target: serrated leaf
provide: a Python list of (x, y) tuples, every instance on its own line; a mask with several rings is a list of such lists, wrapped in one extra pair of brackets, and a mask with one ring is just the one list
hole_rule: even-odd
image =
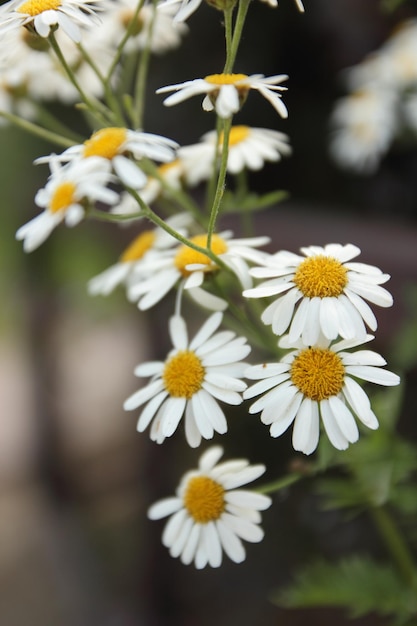
[(388, 565), (377, 564), (366, 557), (355, 556), (345, 559), (335, 565), (321, 561), (311, 564), (298, 574), (293, 584), (276, 594), (272, 601), (282, 607), (291, 608), (336, 607), (343, 607), (347, 609), (351, 617), (357, 617), (373, 612), (386, 616), (395, 616), (398, 623), (404, 623), (410, 618), (414, 616), (417, 609), (417, 597), (414, 591), (406, 587), (395, 570)]

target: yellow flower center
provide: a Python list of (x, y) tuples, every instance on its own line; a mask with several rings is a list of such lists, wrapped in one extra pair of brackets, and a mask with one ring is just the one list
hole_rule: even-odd
[(205, 370), (199, 358), (191, 351), (185, 350), (179, 352), (166, 362), (162, 378), (166, 389), (171, 396), (185, 398), (188, 400), (201, 388), (205, 374)]
[[(207, 266), (207, 271), (213, 271), (218, 269), (209, 257), (203, 253), (195, 250), (186, 245), (181, 246), (174, 259), (174, 263), (177, 268), (185, 277), (192, 273), (185, 268), (191, 264), (201, 264)], [(226, 241), (214, 233), (211, 240), (211, 250), (217, 255), (225, 253), (228, 248)], [(197, 235), (190, 239), (190, 242), (202, 247), (207, 247), (207, 237), (206, 233), (201, 235)], [(210, 264), (213, 266), (209, 268)]]
[(149, 249), (153, 246), (156, 236), (155, 232), (152, 230), (148, 230), (150, 231), (145, 231), (137, 236), (124, 251), (121, 256), (120, 259), (121, 262), (129, 262), (138, 260), (142, 258)]
[[(250, 134), (250, 127), (243, 125), (238, 125), (232, 127), (230, 131), (229, 138), (229, 146), (233, 146), (238, 144), (244, 141)], [(219, 136), (219, 145), (223, 145), (224, 135), (223, 130)]]
[(320, 255), (305, 259), (297, 268), (293, 281), (300, 290), (304, 296), (309, 298), (318, 297), (322, 298), (327, 297), (336, 297), (341, 295), (347, 283), (347, 269), (335, 258)]
[(83, 157), (99, 156), (110, 160), (120, 153), (120, 150), (127, 137), (127, 133), (125, 128), (113, 127), (110, 127), (101, 129), (93, 134), (88, 140), (84, 142)]
[(220, 484), (208, 477), (204, 476), (196, 476), (189, 480), (184, 497), (184, 503), (185, 507), (195, 522), (203, 524), (219, 519), (225, 508), (224, 489)]
[(16, 9), (17, 12), (35, 17), (45, 11), (52, 10), (57, 10), (61, 5), (60, 0), (29, 0), (25, 2)]
[(140, 15), (140, 11), (138, 15), (137, 15), (135, 24), (132, 26), (131, 24), (134, 17), (134, 11), (127, 9), (122, 11), (120, 15), (120, 21), (125, 29), (131, 28), (131, 36), (137, 36), (142, 30), (144, 23)]
[(245, 74), (235, 74), (232, 73), (228, 74), (215, 74), (206, 76), (204, 80), (211, 84), (217, 85), (220, 87), (224, 85), (234, 85), (240, 81), (244, 80), (249, 77)]
[(294, 384), (301, 392), (305, 396), (317, 402), (339, 394), (344, 384), (345, 369), (341, 359), (337, 354), (328, 349), (312, 348), (307, 348), (299, 353), (293, 362), (290, 369), (291, 379)]
[(52, 213), (55, 213), (67, 208), (73, 203), (74, 199), (74, 194), (76, 189), (76, 185), (71, 182), (63, 182), (56, 188), (52, 196), (49, 204), (49, 208)]

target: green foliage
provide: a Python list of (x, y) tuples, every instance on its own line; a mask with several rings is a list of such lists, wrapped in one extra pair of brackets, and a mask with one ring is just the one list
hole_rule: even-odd
[(272, 598), (273, 602), (280, 606), (288, 608), (340, 607), (348, 609), (350, 617), (355, 618), (370, 613), (377, 613), (384, 616), (396, 616), (394, 624), (405, 624), (417, 613), (417, 596), (415, 591), (406, 587), (394, 568), (388, 565), (375, 563), (367, 557), (353, 556), (334, 564), (327, 563), (322, 561), (314, 563), (304, 568), (297, 576), (293, 584), (280, 592)]

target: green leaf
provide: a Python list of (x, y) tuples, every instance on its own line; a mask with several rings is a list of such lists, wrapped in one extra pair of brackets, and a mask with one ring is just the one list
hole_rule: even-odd
[(281, 607), (292, 608), (335, 607), (343, 607), (347, 609), (350, 616), (354, 618), (373, 612), (386, 616), (395, 616), (398, 624), (404, 623), (417, 612), (417, 597), (414, 591), (406, 587), (394, 569), (388, 565), (377, 564), (367, 557), (354, 556), (345, 559), (338, 563), (332, 564), (321, 561), (308, 566), (298, 574), (293, 584), (276, 594), (271, 600)]
[(254, 193), (247, 193), (244, 198), (240, 198), (232, 192), (224, 192), (222, 203), (222, 213), (237, 213), (259, 211), (270, 207), (288, 198), (288, 192), (281, 190), (277, 190), (260, 196)]

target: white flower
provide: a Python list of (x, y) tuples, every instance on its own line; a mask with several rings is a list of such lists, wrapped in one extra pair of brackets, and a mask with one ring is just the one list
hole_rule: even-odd
[[(220, 267), (207, 255), (184, 244), (174, 250), (172, 254), (144, 259), (135, 266), (128, 292), (128, 298), (132, 301), (136, 301), (140, 310), (147, 310), (158, 302), (177, 284), (181, 281), (182, 286), (192, 298), (202, 306), (211, 310), (224, 310), (227, 306), (227, 302), (202, 288), (206, 277), (220, 271)], [(211, 250), (238, 278), (243, 288), (251, 286), (252, 282), (247, 261), (254, 263), (262, 263), (266, 254), (253, 248), (264, 245), (269, 242), (269, 237), (261, 237), (233, 239), (230, 230), (217, 234), (213, 234), (211, 241)], [(191, 243), (202, 248), (207, 248), (207, 234), (201, 234), (188, 239)]]
[(268, 100), (283, 119), (288, 116), (288, 112), (278, 92), (287, 89), (278, 84), (289, 78), (287, 75), (278, 75), (266, 78), (261, 73), (249, 76), (244, 74), (215, 74), (174, 85), (166, 86), (158, 89), (156, 93), (176, 92), (164, 100), (165, 106), (171, 106), (183, 101), (195, 95), (206, 94), (202, 105), (204, 110), (209, 111), (215, 110), (218, 115), (223, 118), (228, 118), (240, 110), (250, 90), (256, 90)]
[[(321, 418), (329, 440), (336, 449), (343, 450), (359, 439), (359, 432), (354, 415), (369, 429), (378, 429), (378, 421), (371, 408), (369, 398), (355, 378), (387, 386), (397, 385), (401, 381), (396, 374), (379, 368), (387, 363), (381, 356), (370, 350), (347, 351), (363, 342), (342, 340), (332, 345), (322, 337), (317, 345), (306, 347), (300, 340), (295, 347), (285, 336), (278, 345), (285, 348), (297, 348), (288, 354), (278, 363), (265, 363), (249, 367), (245, 372), (245, 377), (258, 381), (244, 392), (244, 399), (263, 394), (249, 409), (250, 413), (261, 412), (261, 421), (270, 427), (271, 437), (279, 437), (294, 422), (292, 441), (294, 449), (308, 455), (314, 451), (318, 444)], [(367, 335), (366, 342), (374, 337)]]
[(93, 8), (93, 4), (99, 4), (103, 0), (23, 0), (10, 0), (0, 9), (0, 35), (12, 29), (18, 29), (22, 26), (31, 26), (40, 37), (48, 37), (51, 31), (57, 26), (61, 28), (74, 42), (81, 42), (81, 32), (79, 26), (91, 27), (92, 24), (97, 24), (98, 20), (95, 10), (100, 10), (100, 6)]
[(260, 526), (261, 518), (259, 511), (266, 510), (271, 504), (271, 500), (268, 496), (240, 488), (264, 474), (265, 465), (250, 465), (246, 459), (239, 459), (218, 463), (223, 453), (222, 447), (212, 446), (200, 457), (198, 469), (187, 472), (182, 478), (176, 492), (176, 496), (164, 499), (151, 506), (148, 512), (148, 518), (155, 520), (170, 516), (162, 534), (162, 542), (169, 550), (172, 557), (180, 557), (181, 561), (187, 565), (194, 561), (195, 568), (201, 569), (208, 565), (215, 568), (221, 566), (223, 552), (235, 563), (244, 562), (246, 555), (242, 540), (257, 544), (263, 539), (264, 533)]
[[(167, 0), (163, 2), (158, 6), (165, 7), (176, 6), (177, 4), (181, 4), (180, 8), (178, 9), (174, 19), (175, 22), (182, 22), (188, 19), (188, 17), (197, 10), (203, 0)], [(271, 6), (274, 7), (278, 6), (278, 0), (261, 0), (267, 3)], [(301, 0), (295, 0), (297, 7), (300, 12), (304, 12), (304, 8)]]
[(164, 362), (150, 362), (139, 365), (134, 371), (137, 376), (152, 376), (151, 382), (128, 398), (124, 404), (124, 410), (133, 410), (145, 404), (138, 421), (137, 428), (141, 433), (152, 423), (150, 438), (158, 443), (173, 435), (181, 419), (185, 414), (185, 433), (187, 441), (191, 447), (199, 446), (202, 438), (211, 439), (215, 432), (223, 434), (228, 430), (226, 418), (217, 400), (233, 405), (239, 405), (242, 401), (241, 393), (247, 386), (241, 379), (243, 371), (248, 364), (241, 362), (251, 350), (244, 337), (238, 337), (231, 331), (216, 332), (223, 319), (222, 313), (214, 313), (203, 325), (191, 341), (189, 341), (186, 324), (182, 316), (176, 315), (171, 318), (169, 326), (171, 340), (174, 347)]
[(289, 329), (289, 340), (293, 342), (301, 337), (306, 345), (314, 345), (321, 331), (327, 339), (335, 339), (338, 335), (346, 339), (364, 339), (366, 334), (365, 322), (372, 331), (377, 327), (376, 319), (366, 300), (383, 307), (390, 307), (393, 301), (390, 293), (380, 286), (391, 277), (372, 265), (350, 261), (360, 253), (360, 249), (354, 245), (327, 244), (325, 247), (313, 246), (300, 248), (305, 256), (297, 255), (287, 251), (282, 251), (268, 258), (264, 267), (254, 268), (249, 272), (255, 277), (269, 279), (254, 288), (244, 292), (244, 296), (252, 298), (278, 296), (266, 309), (261, 317), (264, 324), (270, 324), (274, 333), (279, 336)]
[[(289, 139), (287, 135), (278, 131), (264, 128), (254, 128), (244, 125), (232, 126), (229, 137), (229, 143), (227, 167), (227, 171), (232, 174), (236, 174), (245, 169), (257, 170), (261, 169), (266, 161), (278, 161), (284, 156), (291, 154), (291, 149), (289, 145)], [(194, 173), (194, 180), (207, 178), (211, 175), (217, 140), (217, 131), (211, 131), (203, 135), (201, 143), (178, 148), (178, 156), (182, 162), (185, 170), (191, 176), (194, 170), (198, 170), (198, 176)], [(221, 133), (219, 139), (220, 154), (223, 144), (223, 134)]]
[(339, 165), (363, 174), (369, 174), (375, 171), (381, 159), (389, 149), (398, 126), (397, 103), (397, 94), (392, 90), (377, 86), (363, 88), (337, 101), (330, 119), (332, 133), (329, 150), (331, 155)]
[[(90, 280), (88, 284), (88, 290), (91, 295), (108, 295), (119, 285), (123, 284), (128, 285), (134, 271), (135, 265), (141, 262), (142, 259), (153, 254), (159, 254), (168, 250), (178, 243), (171, 235), (161, 228), (156, 228), (142, 231), (128, 246), (121, 255), (119, 262), (113, 265), (101, 273)], [(167, 224), (185, 237), (187, 234), (187, 228), (190, 223), (190, 215), (182, 213), (167, 219)], [(136, 210), (138, 210), (137, 203)]]
[[(295, 1), (297, 8), (300, 12), (304, 12), (305, 10), (303, 4), (301, 0), (295, 0)], [(263, 1), (270, 5), (272, 7), (277, 7), (278, 5), (278, 0), (261, 0)]]
[[(172, 20), (178, 8), (174, 5), (170, 5), (145, 3), (140, 10), (130, 36), (124, 48), (126, 53), (142, 50), (149, 46), (151, 51), (156, 54), (161, 54), (179, 46), (183, 35), (189, 31), (185, 24), (176, 23)], [(137, 0), (119, 0), (116, 2), (112, 2), (109, 8), (103, 16), (100, 32), (100, 37), (111, 43), (113, 47), (117, 47), (126, 33), (127, 28), (132, 28), (131, 23), (137, 7)], [(150, 32), (151, 37), (149, 42)]]
[(35, 197), (36, 204), (45, 210), (43, 212), (17, 230), (16, 239), (24, 241), (24, 248), (25, 252), (31, 252), (44, 242), (57, 225), (64, 221), (67, 226), (72, 227), (78, 224), (84, 218), (86, 207), (97, 202), (112, 205), (118, 200), (118, 193), (106, 187), (112, 178), (108, 167), (103, 166), (103, 159), (92, 158), (86, 163), (75, 163), (70, 167), (62, 166), (56, 161), (51, 161), (51, 175), (45, 187), (39, 190)]
[[(145, 157), (164, 162), (173, 160), (177, 143), (163, 136), (132, 130), (122, 127), (107, 127), (96, 131), (86, 142), (71, 147), (55, 158), (63, 162), (70, 162), (76, 160), (97, 157), (110, 161), (115, 173), (124, 184), (135, 189), (139, 189), (147, 183), (147, 177), (134, 161)], [(50, 156), (37, 159), (37, 163), (49, 162)]]

